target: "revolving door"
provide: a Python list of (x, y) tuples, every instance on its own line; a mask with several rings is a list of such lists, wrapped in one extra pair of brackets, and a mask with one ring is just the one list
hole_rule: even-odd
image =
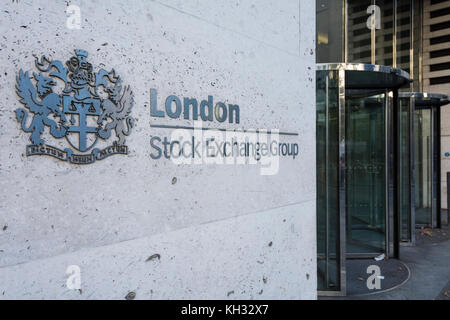
[[(441, 215), (440, 211), (441, 199), (441, 178), (440, 123), (440, 107), (449, 103), (448, 96), (438, 94), (416, 93), (401, 93), (399, 97), (400, 103), (410, 105), (414, 111), (413, 115), (414, 127), (413, 141), (414, 154), (413, 158), (414, 166), (414, 181), (413, 214), (409, 220), (413, 230), (415, 226), (420, 227), (441, 228)], [(402, 224), (402, 228), (409, 228), (409, 226)], [(402, 221), (406, 221), (407, 217), (402, 217)]]
[(317, 227), (318, 255), (318, 283), (319, 295), (345, 295), (346, 272), (345, 260), (355, 258), (371, 258), (384, 254), (389, 257), (398, 255), (398, 217), (396, 189), (397, 182), (395, 165), (397, 156), (397, 140), (394, 139), (398, 115), (396, 111), (398, 88), (409, 83), (409, 75), (401, 70), (383, 66), (352, 64), (318, 64), (317, 69)]

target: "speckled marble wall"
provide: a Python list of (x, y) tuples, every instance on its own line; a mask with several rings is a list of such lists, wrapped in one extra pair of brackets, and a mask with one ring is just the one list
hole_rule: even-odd
[[(198, 298), (236, 299), (312, 299), (316, 298), (315, 190), (315, 1), (185, 1), (22, 1), (2, 3), (0, 14), (0, 94), (0, 189), (0, 298), (53, 298), (86, 299), (105, 298), (122, 299), (131, 291), (137, 299)], [(64, 62), (72, 57), (75, 49), (86, 50), (95, 71), (113, 68), (125, 84), (132, 88), (135, 102), (132, 112), (135, 122), (132, 134), (126, 139), (129, 155), (115, 155), (89, 165), (76, 165), (50, 157), (27, 157), (24, 150), (29, 143), (29, 134), (21, 131), (14, 111), (22, 106), (15, 91), (18, 70), (35, 71), (35, 57), (44, 56)], [(152, 160), (150, 138), (170, 136), (170, 129), (152, 128), (149, 124), (191, 126), (190, 120), (150, 117), (150, 91), (157, 88), (160, 108), (168, 95), (205, 99), (210, 95), (217, 101), (240, 105), (240, 124), (208, 122), (204, 127), (234, 129), (266, 128), (299, 134), (280, 137), (283, 142), (299, 144), (299, 156), (281, 158), (277, 175), (261, 175), (259, 165), (177, 165), (166, 159)], [(66, 286), (68, 265), (79, 265), (81, 273), (81, 290), (71, 290)], [(67, 28), (67, 4), (80, 6), (80, 29)], [(42, 136), (49, 136), (48, 127)]]

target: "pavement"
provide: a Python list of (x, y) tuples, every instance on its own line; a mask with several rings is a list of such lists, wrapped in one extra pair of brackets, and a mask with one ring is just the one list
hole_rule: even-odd
[[(450, 228), (444, 225), (442, 229), (420, 229), (416, 230), (416, 246), (411, 246), (401, 247), (400, 260), (390, 259), (394, 260), (385, 266), (389, 267), (381, 274), (389, 281), (382, 280), (382, 291), (367, 295), (367, 291), (362, 286), (369, 275), (362, 273), (362, 269), (354, 266), (353, 269), (357, 270), (357, 273), (347, 272), (347, 291), (350, 295), (346, 297), (334, 298), (322, 298), (320, 299), (373, 300), (450, 300)], [(405, 275), (399, 268), (399, 272), (393, 273), (397, 264), (399, 265), (403, 264), (407, 266), (409, 273), (408, 277), (405, 281), (401, 282)], [(368, 263), (368, 261), (360, 261), (360, 266)], [(355, 263), (347, 259), (347, 263)], [(390, 292), (386, 290), (390, 288)]]
[[(392, 259), (376, 261), (375, 259), (354, 259), (346, 261), (347, 275), (347, 297), (366, 295), (370, 295), (400, 286), (410, 278), (410, 273), (408, 267), (400, 261), (396, 259)], [(376, 288), (375, 284), (377, 275), (373, 275), (376, 270), (372, 269), (370, 274), (367, 273), (368, 267), (378, 266), (379, 268), (381, 279), (378, 279), (379, 289)], [(369, 290), (367, 283), (368, 279), (373, 288)]]

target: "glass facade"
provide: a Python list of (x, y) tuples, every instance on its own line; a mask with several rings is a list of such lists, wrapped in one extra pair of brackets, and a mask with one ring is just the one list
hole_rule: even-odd
[(344, 60), (344, 12), (343, 2), (338, 0), (325, 0), (321, 1), (317, 1), (316, 6), (317, 35), (316, 44), (317, 44), (316, 57), (318, 63), (325, 62), (343, 62)]
[(336, 62), (374, 64), (390, 66), (400, 68), (409, 73), (414, 81), (411, 88), (406, 87), (402, 90), (408, 91), (412, 89), (419, 92), (422, 85), (420, 80), (419, 55), (421, 44), (422, 29), (421, 24), (421, 4), (419, 0), (316, 0), (317, 20), (317, 63), (331, 63)]
[(372, 40), (372, 30), (368, 27), (368, 23), (372, 24), (370, 16), (366, 11), (372, 11), (372, 0), (347, 0), (347, 15), (346, 19), (347, 29), (347, 46), (348, 50), (346, 53), (346, 58), (348, 62), (357, 63), (361, 63), (372, 64), (372, 49), (373, 45)]
[[(317, 0), (317, 156), (317, 196), (318, 280), (319, 292), (327, 295), (346, 294), (346, 258), (372, 258), (383, 253), (389, 258), (399, 258), (400, 245), (415, 245), (415, 226), (440, 227), (440, 124), (440, 106), (448, 103), (448, 97), (410, 92), (422, 90), (422, 36), (424, 8), (421, 0)], [(388, 76), (391, 72), (399, 73), (397, 78)]]
[[(396, 60), (396, 67), (401, 68), (412, 75), (416, 75), (413, 69), (414, 64), (412, 47), (413, 35), (413, 24), (415, 20), (413, 20), (413, 1), (409, 0), (396, 0), (396, 36), (395, 40), (396, 44), (396, 52), (395, 56)], [(416, 36), (421, 35), (418, 32)]]

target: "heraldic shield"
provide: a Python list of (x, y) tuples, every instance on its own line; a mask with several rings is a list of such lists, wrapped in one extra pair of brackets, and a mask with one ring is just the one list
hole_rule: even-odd
[[(28, 72), (19, 71), (17, 78), (16, 89), (20, 102), (26, 107), (15, 110), (17, 120), (24, 132), (31, 133), (30, 138), (31, 144), (26, 147), (26, 156), (46, 155), (75, 164), (89, 164), (116, 154), (128, 154), (128, 148), (125, 144), (126, 138), (131, 133), (134, 123), (131, 113), (134, 103), (134, 96), (130, 86), (123, 86), (121, 78), (115, 74), (114, 69), (109, 72), (103, 69), (94, 74), (92, 64), (87, 61), (88, 53), (82, 50), (75, 50), (75, 54), (64, 64), (59, 61), (53, 61), (42, 55), (40, 60), (36, 58), (35, 65), (37, 69), (31, 77)], [(64, 138), (68, 146), (64, 148), (49, 145), (46, 140), (50, 137), (58, 140)], [(98, 140), (108, 142), (112, 136), (113, 131), (117, 139), (110, 144), (102, 148), (96, 148)], [(61, 94), (54, 92), (58, 83), (62, 84), (63, 89)]]

